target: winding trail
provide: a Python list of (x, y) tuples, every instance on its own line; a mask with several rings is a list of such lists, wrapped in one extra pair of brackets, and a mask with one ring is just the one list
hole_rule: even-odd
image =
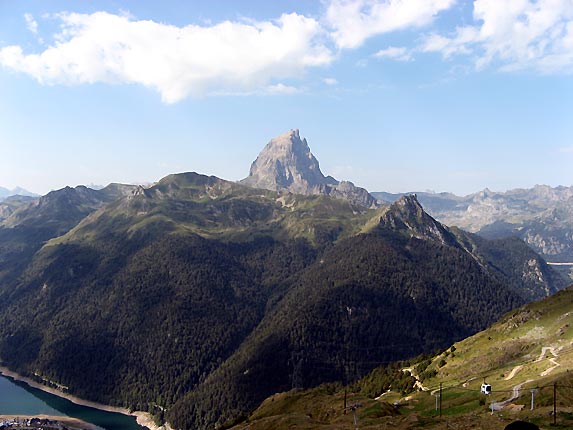
[[(554, 356), (549, 359), (553, 366), (540, 373), (542, 377), (547, 375), (561, 365), (557, 361), (558, 356), (559, 358), (558, 352), (562, 349), (550, 346), (548, 347), (543, 347), (539, 356), (534, 362), (536, 363), (542, 361), (546, 356), (549, 351)], [(498, 411), (508, 406), (508, 405), (519, 397), (519, 393), (523, 385), (533, 381), (531, 378), (526, 381), (516, 385), (512, 389), (512, 395), (506, 400), (499, 402), (492, 402), (491, 408)], [(519, 365), (514, 367), (508, 376), (503, 379), (507, 380), (512, 379), (523, 367), (523, 365)]]
[[(534, 362), (536, 363), (542, 361), (549, 352), (554, 357), (548, 357), (549, 362), (553, 365), (541, 373), (540, 376), (546, 376), (561, 365), (557, 362), (558, 354), (562, 347), (558, 348), (551, 346), (542, 347), (539, 357)], [(520, 391), (524, 385), (534, 381), (533, 379), (529, 379), (516, 385), (512, 388), (511, 396), (506, 400), (498, 402), (492, 402), (491, 407), (494, 410), (499, 411), (509, 406), (514, 400), (519, 399)], [(414, 371), (413, 367), (400, 369), (405, 373), (407, 372), (416, 379), (415, 387), (423, 391), (430, 391), (430, 389), (424, 386), (419, 379), (418, 375)], [(507, 381), (513, 379), (517, 373), (523, 369), (524, 365), (516, 365), (504, 379)], [(471, 378), (462, 384), (462, 386), (467, 387), (472, 380), (477, 378)], [(435, 390), (430, 394), (434, 394), (439, 390)]]
[(468, 387), (470, 382), (478, 378), (476, 377), (472, 377), (462, 384), (463, 387), (466, 388)]
[(512, 392), (512, 396), (511, 394), (510, 398), (500, 402), (495, 402), (494, 410), (500, 410), (507, 406), (519, 397), (520, 389), (521, 391), (522, 386), (534, 380), (530, 379), (513, 387)]
[(548, 350), (553, 356), (553, 358), (549, 358), (549, 361), (554, 365), (540, 374), (540, 376), (546, 376), (550, 373), (556, 368), (560, 366), (560, 365), (556, 360), (557, 357), (558, 359), (558, 353), (559, 349), (557, 349), (554, 347), (543, 347), (539, 357), (537, 358), (535, 362), (538, 362), (542, 361)]
[(519, 365), (515, 367), (514, 367), (508, 376), (503, 379), (505, 380), (511, 380), (517, 373), (518, 372), (523, 368), (523, 365)]

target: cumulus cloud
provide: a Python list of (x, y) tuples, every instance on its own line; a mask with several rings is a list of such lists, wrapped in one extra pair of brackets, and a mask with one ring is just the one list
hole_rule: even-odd
[[(284, 14), (275, 20), (227, 22), (179, 27), (135, 18), (127, 14), (117, 15), (105, 12), (89, 14), (63, 13), (52, 16), (61, 26), (48, 47), (38, 38), (42, 49), (35, 53), (25, 52), (20, 45), (0, 47), (0, 66), (30, 75), (42, 84), (126, 83), (139, 84), (159, 92), (163, 101), (173, 103), (190, 96), (230, 94), (293, 94), (301, 90), (288, 84), (313, 68), (331, 64), (337, 57), (332, 50), (359, 48), (368, 38), (381, 34), (430, 25), (438, 14), (452, 7), (457, 0), (324, 0), (324, 16), (319, 20), (294, 13)], [(426, 34), (416, 47), (389, 47), (378, 51), (372, 56), (400, 61), (411, 61), (416, 52), (436, 52), (447, 58), (464, 55), (472, 59), (478, 69), (495, 64), (505, 71), (532, 69), (546, 73), (573, 71), (573, 0), (475, 0), (473, 4), (473, 24), (459, 27), (449, 34), (439, 33)], [(24, 20), (29, 31), (38, 36), (38, 23), (32, 14), (24, 14)], [(328, 85), (336, 85), (335, 79), (327, 78), (322, 81)], [(369, 63), (364, 58), (356, 66), (364, 67)]]
[(137, 21), (128, 16), (120, 16), (104, 12), (97, 12), (92, 14), (63, 13), (56, 16), (61, 22), (60, 32), (55, 36), (55, 43), (39, 54), (25, 54), (20, 46), (8, 46), (0, 49), (0, 62), (4, 67), (28, 74), (43, 84), (128, 83), (140, 84), (158, 91), (164, 102), (173, 103), (190, 96), (201, 96), (219, 92), (245, 92), (261, 90), (268, 93), (291, 93), (297, 89), (282, 84), (279, 80), (299, 77), (310, 68), (329, 64), (333, 59), (332, 53), (323, 42), (324, 31), (317, 21), (294, 13), (284, 14), (275, 21), (253, 22), (233, 22), (227, 21), (210, 26), (191, 25), (180, 27), (148, 21)]
[(27, 13), (24, 16), (26, 23), (27, 29), (31, 32), (35, 34), (37, 34), (38, 30), (38, 24), (37, 22), (31, 14)]
[(434, 34), (427, 37), (421, 48), (425, 52), (439, 52), (446, 58), (455, 55), (465, 54), (474, 56), (476, 68), (483, 68), (497, 61), (501, 64), (501, 69), (506, 71), (532, 69), (547, 73), (572, 70), (573, 62), (573, 0), (477, 0), (474, 2), (473, 17), (477, 25), (460, 27), (450, 36)]
[(388, 47), (388, 48), (380, 50), (373, 55), (374, 57), (379, 58), (386, 58), (398, 61), (402, 61), (404, 62), (413, 60), (412, 56), (408, 49), (404, 47)]
[(355, 48), (363, 44), (366, 39), (376, 35), (414, 27), (420, 27), (430, 24), (436, 15), (440, 12), (449, 9), (457, 0), (331, 0), (327, 7), (325, 21), (328, 26), (333, 29), (332, 36), (339, 48)]

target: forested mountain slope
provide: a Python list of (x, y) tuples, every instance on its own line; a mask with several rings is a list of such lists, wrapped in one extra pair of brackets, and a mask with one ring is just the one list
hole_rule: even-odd
[(53, 199), (51, 208), (29, 207), (30, 213), (14, 213), (0, 229), (8, 237), (32, 237), (23, 250), (11, 250), (17, 240), (3, 242), (5, 255), (20, 263), (5, 270), (0, 286), (0, 354), (3, 363), (23, 374), (40, 376), (68, 387), (69, 391), (87, 399), (154, 412), (178, 428), (209, 428), (254, 407), (269, 394), (295, 386), (311, 386), (325, 381), (357, 378), (381, 362), (403, 358), (446, 345), (478, 330), (509, 309), (562, 288), (565, 283), (522, 242), (489, 242), (442, 225), (426, 214), (413, 195), (389, 207), (371, 210), (325, 196), (306, 196), (257, 189), (193, 173), (168, 176), (152, 187), (127, 189), (105, 199), (86, 190), (62, 190), (62, 199)]
[(98, 208), (123, 196), (130, 193), (134, 187), (129, 185), (112, 184), (101, 190), (95, 190), (82, 186), (74, 188), (68, 187), (50, 193), (38, 199), (17, 198), (12, 206), (8, 206), (9, 201), (2, 203), (4, 207), (6, 216), (0, 219), (0, 282), (7, 282), (12, 277), (17, 275), (30, 261), (34, 253), (38, 251), (48, 240), (66, 233), (88, 215)]

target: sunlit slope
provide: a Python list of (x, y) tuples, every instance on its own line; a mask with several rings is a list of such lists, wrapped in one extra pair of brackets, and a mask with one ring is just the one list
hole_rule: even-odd
[[(379, 369), (347, 388), (347, 414), (344, 413), (344, 390), (342, 385), (325, 385), (313, 390), (296, 390), (275, 395), (266, 400), (247, 418), (232, 428), (239, 429), (248, 425), (252, 430), (280, 429), (345, 429), (354, 426), (354, 412), (352, 408), (356, 404), (356, 419), (360, 429), (394, 428), (399, 429), (421, 428), (425, 429), (462, 428), (501, 430), (512, 421), (523, 420), (536, 423), (540, 428), (550, 428), (555, 420), (558, 428), (573, 428), (573, 326), (573, 286), (549, 298), (521, 307), (506, 315), (488, 329), (455, 344), (441, 353), (429, 358), (416, 359), (391, 366), (393, 371)], [(480, 390), (484, 380), (493, 387), (491, 395), (483, 395)], [(383, 384), (382, 373), (394, 376), (389, 390)], [(415, 380), (407, 378), (410, 372), (419, 381), (410, 393), (406, 393)], [(442, 398), (441, 409), (436, 397), (440, 396), (440, 385)], [(530, 409), (533, 389), (534, 410)], [(553, 417), (554, 397), (557, 414)]]
[(206, 176), (191, 172), (167, 176), (150, 188), (139, 188), (131, 195), (115, 202), (87, 217), (67, 234), (52, 241), (48, 245), (75, 242), (88, 242), (114, 235), (120, 235), (132, 238), (148, 237), (160, 234), (196, 234), (206, 238), (228, 241), (243, 241), (269, 235), (278, 239), (302, 238), (319, 243), (336, 239), (340, 235), (355, 234), (373, 212), (344, 201), (321, 196), (305, 196), (255, 189), (211, 176)]
[(484, 378), (492, 385), (493, 390), (492, 399), (503, 401), (517, 384), (522, 384), (528, 394), (530, 389), (547, 384), (566, 376), (573, 365), (573, 288), (568, 288), (547, 299), (524, 306), (512, 312), (486, 330), (455, 344), (452, 348), (435, 358), (428, 369), (438, 372), (435, 376), (423, 382), (428, 386), (437, 386), (440, 382), (445, 386), (460, 386), (473, 390), (479, 390)]

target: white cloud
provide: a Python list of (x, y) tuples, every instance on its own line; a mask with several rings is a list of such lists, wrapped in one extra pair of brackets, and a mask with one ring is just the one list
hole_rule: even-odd
[(326, 85), (333, 86), (338, 85), (338, 81), (334, 78), (324, 78), (323, 81)]
[(566, 146), (559, 148), (559, 151), (560, 153), (573, 154), (573, 145), (568, 145), (570, 146)]
[(316, 20), (293, 13), (283, 15), (275, 21), (241, 23), (227, 21), (211, 26), (190, 25), (182, 28), (149, 21), (134, 21), (130, 16), (120, 16), (102, 12), (90, 14), (63, 13), (56, 16), (62, 22), (60, 34), (55, 35), (56, 42), (39, 54), (25, 54), (20, 46), (10, 46), (0, 49), (0, 63), (5, 67), (29, 74), (42, 84), (129, 83), (137, 83), (158, 91), (165, 102), (173, 103), (190, 96), (201, 96), (219, 92), (250, 92), (260, 90), (270, 93), (293, 93), (293, 88), (276, 82), (282, 79), (299, 77), (309, 68), (326, 65), (333, 60), (332, 52), (323, 44), (324, 31)]
[(427, 38), (420, 49), (427, 52), (439, 52), (445, 57), (462, 54), (470, 54), (475, 57), (476, 68), (483, 68), (496, 61), (501, 63), (501, 69), (508, 71), (527, 69), (532, 69), (547, 73), (572, 70), (573, 62), (573, 0), (475, 0), (473, 16), (476, 25), (457, 28), (454, 34), (449, 37), (433, 34)]
[(31, 14), (27, 13), (24, 16), (26, 23), (27, 29), (31, 32), (35, 34), (39, 33), (38, 32), (38, 24), (37, 22)]
[(368, 38), (376, 35), (414, 27), (420, 27), (430, 24), (438, 13), (451, 7), (457, 0), (331, 0), (328, 4), (325, 19), (326, 24), (333, 29), (332, 36), (339, 48), (357, 48)]
[(465, 54), (471, 54), (471, 49), (470, 48), (471, 44), (479, 40), (479, 30), (472, 27), (457, 28), (457, 36), (453, 39), (436, 34), (432, 34), (427, 37), (420, 49), (425, 52), (440, 52), (446, 59), (454, 55)]
[(304, 91), (303, 89), (281, 83), (273, 84), (265, 86), (259, 87), (255, 89), (246, 91), (247, 90), (238, 90), (232, 91), (226, 90), (214, 91), (209, 93), (210, 96), (235, 96), (239, 97), (258, 96), (290, 95), (296, 94), (300, 93)]
[(403, 47), (390, 47), (376, 52), (373, 56), (377, 58), (385, 58), (392, 59), (398, 61), (403, 61), (405, 62), (413, 60), (411, 54), (407, 48)]
[(297, 88), (293, 86), (286, 85), (282, 83), (279, 83), (274, 85), (270, 85), (266, 87), (265, 93), (272, 95), (285, 94), (285, 95), (297, 93), (301, 91)]

